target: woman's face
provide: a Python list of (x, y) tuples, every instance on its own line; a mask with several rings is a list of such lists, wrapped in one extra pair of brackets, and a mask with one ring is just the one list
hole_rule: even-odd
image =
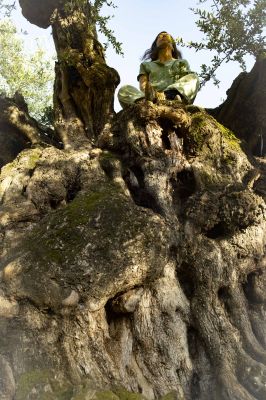
[(172, 38), (170, 34), (166, 32), (163, 32), (159, 34), (156, 41), (156, 46), (158, 47), (163, 46), (161, 45), (168, 43), (166, 44), (172, 43)]

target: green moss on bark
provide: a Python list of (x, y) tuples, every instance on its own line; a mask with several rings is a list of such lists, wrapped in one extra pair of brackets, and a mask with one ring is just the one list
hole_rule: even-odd
[(47, 370), (33, 370), (28, 372), (21, 375), (18, 381), (16, 393), (15, 400), (31, 400), (35, 399), (42, 400), (71, 400), (73, 393), (73, 388), (69, 382), (65, 381), (60, 381), (56, 379), (51, 371)]

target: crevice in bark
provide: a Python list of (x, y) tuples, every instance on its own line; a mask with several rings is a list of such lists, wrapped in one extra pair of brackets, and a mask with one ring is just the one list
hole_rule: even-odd
[(162, 210), (160, 206), (152, 194), (148, 192), (145, 186), (144, 179), (144, 174), (141, 168), (137, 165), (133, 165), (124, 173), (123, 177), (134, 201), (136, 205), (146, 208), (148, 208), (155, 212), (155, 213), (162, 214)]
[(113, 298), (109, 299), (105, 305), (105, 312), (107, 324), (110, 326), (113, 321), (116, 321), (120, 319), (121, 317), (122, 316), (115, 312), (114, 311), (112, 305), (112, 304)]
[(169, 150), (174, 150), (175, 143), (174, 145), (173, 140), (174, 139), (170, 136), (174, 135), (177, 139), (183, 139), (185, 136), (185, 132), (182, 131), (182, 129), (178, 129), (175, 125), (172, 120), (164, 118), (158, 118), (158, 121), (159, 125), (162, 129), (161, 137), (163, 146), (164, 149)]
[(229, 300), (230, 296), (228, 287), (224, 286), (223, 286), (219, 288), (218, 293), (218, 297), (221, 302), (225, 303)]
[[(247, 275), (246, 282), (243, 283), (243, 288), (246, 298), (247, 296), (248, 301), (252, 303), (253, 304), (258, 304), (262, 303), (264, 299), (261, 295), (260, 290), (255, 290), (257, 289), (257, 285), (260, 281), (260, 277), (261, 279), (263, 275), (263, 272), (260, 268), (256, 270), (251, 272)], [(266, 294), (265, 297), (266, 299)]]
[(184, 169), (171, 177), (169, 181), (173, 189), (172, 195), (173, 203), (175, 209), (181, 218), (184, 213), (187, 200), (195, 193), (196, 189), (196, 182), (193, 171)]
[(81, 187), (80, 177), (80, 173), (78, 172), (75, 179), (74, 178), (72, 182), (70, 185), (67, 190), (66, 202), (68, 203), (72, 201), (73, 201), (80, 191), (82, 186)]
[(200, 385), (200, 378), (198, 374), (199, 373), (194, 372), (191, 380), (191, 384), (190, 388), (191, 392), (191, 399), (194, 400), (200, 399), (201, 394)]
[(220, 221), (218, 224), (214, 225), (211, 229), (204, 233), (206, 237), (210, 238), (211, 239), (217, 239), (221, 238), (225, 236), (227, 232), (226, 233), (226, 228), (222, 222)]
[(171, 143), (169, 137), (169, 131), (164, 129), (163, 128), (161, 138), (162, 140), (163, 148), (167, 150), (171, 150)]
[(198, 339), (197, 340), (198, 335), (197, 330), (191, 326), (188, 326), (187, 330), (187, 334), (188, 348), (190, 356), (193, 359), (191, 360), (197, 359), (198, 355), (198, 347), (197, 343)]
[(188, 300), (191, 300), (193, 297), (195, 289), (194, 284), (193, 277), (193, 273), (191, 270), (189, 265), (185, 263), (182, 263), (176, 270), (177, 277), (181, 287)]
[(218, 294), (218, 298), (223, 306), (227, 316), (231, 315), (230, 314), (230, 296), (229, 289), (227, 286), (224, 286), (220, 287), (217, 293)]
[[(210, 362), (204, 349), (202, 341), (199, 336), (199, 332), (193, 326), (189, 325), (187, 328), (187, 339), (189, 355), (192, 362), (193, 368), (193, 372), (190, 380), (189, 387), (189, 395), (188, 399), (195, 400), (199, 400), (212, 399), (213, 392), (209, 389), (214, 387), (215, 383), (211, 375), (212, 368)], [(217, 386), (213, 391), (217, 394)]]

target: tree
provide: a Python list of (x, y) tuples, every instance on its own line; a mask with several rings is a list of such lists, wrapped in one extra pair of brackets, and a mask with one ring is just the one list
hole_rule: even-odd
[[(199, 18), (196, 23), (203, 35), (202, 42), (192, 42), (188, 45), (198, 51), (204, 50), (213, 51), (215, 54), (209, 66), (204, 63), (201, 67), (201, 83), (202, 87), (208, 80), (213, 79), (215, 84), (219, 84), (216, 74), (217, 69), (225, 62), (235, 61), (239, 63), (245, 72), (245, 55), (252, 55), (256, 62), (250, 74), (243, 73), (237, 78), (228, 92), (228, 99), (216, 109), (210, 112), (223, 124), (230, 129), (239, 137), (246, 142), (250, 152), (263, 157), (266, 152), (266, 125), (264, 108), (263, 104), (266, 100), (264, 89), (265, 81), (265, 42), (266, 4), (265, 0), (238, 0), (232, 1), (214, 0), (208, 3), (211, 8), (211, 13), (201, 8), (191, 9)], [(206, 3), (207, 0), (200, 0), (200, 4)], [(185, 45), (181, 38), (180, 44)]]
[(7, 17), (9, 17), (14, 9), (15, 9), (15, 0), (14, 1), (10, 0), (0, 0), (0, 13)]
[[(97, 39), (92, 3), (83, 1), (53, 1), (37, 0), (20, 0), (23, 13), (31, 22), (46, 27), (51, 23), (58, 56), (54, 97), (55, 127), (63, 142), (63, 149), (59, 145), (26, 149), (11, 163), (2, 168), (0, 179), (0, 227), (1, 243), (0, 322), (5, 334), (0, 337), (0, 394), (4, 400), (21, 400), (38, 398), (69, 399), (176, 399), (263, 400), (266, 394), (265, 313), (265, 234), (266, 217), (265, 170), (254, 168), (255, 160), (246, 156), (234, 134), (197, 106), (183, 105), (176, 101), (138, 102), (116, 115), (113, 110), (113, 94), (119, 79), (117, 72), (106, 65), (102, 48)], [(14, 105), (6, 101), (6, 114), (14, 112)]]
[[(211, 12), (207, 11), (202, 8), (191, 9), (199, 18), (196, 23), (199, 29), (203, 34), (203, 40), (199, 42), (190, 42), (189, 46), (199, 51), (204, 50), (214, 51), (215, 53), (210, 66), (203, 64), (201, 70), (202, 85), (212, 78), (217, 85), (219, 82), (216, 77), (216, 71), (223, 62), (237, 61), (245, 71), (245, 56), (249, 54), (257, 58), (265, 57), (265, 43), (266, 5), (265, 0), (234, 0), (229, 2), (224, 0), (212, 0), (210, 3)], [(206, 3), (207, 0), (200, 0), (199, 4)], [(181, 38), (180, 43), (185, 45)]]
[(1, 54), (0, 71), (0, 91), (11, 98), (17, 92), (21, 93), (27, 101), (31, 115), (39, 120), (45, 113), (46, 109), (52, 107), (52, 89), (54, 77), (54, 61), (46, 56), (44, 51), (38, 43), (37, 49), (32, 55), (25, 51), (23, 40), (18, 34), (15, 26), (11, 20), (3, 20), (0, 24), (0, 50)]

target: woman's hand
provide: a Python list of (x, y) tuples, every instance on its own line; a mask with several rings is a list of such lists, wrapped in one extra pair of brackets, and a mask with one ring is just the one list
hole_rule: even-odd
[(148, 76), (146, 75), (141, 75), (139, 79), (139, 85), (140, 89), (144, 94), (145, 92), (146, 86), (148, 82)]
[(166, 100), (166, 98), (164, 92), (157, 92), (156, 95), (157, 100)]

